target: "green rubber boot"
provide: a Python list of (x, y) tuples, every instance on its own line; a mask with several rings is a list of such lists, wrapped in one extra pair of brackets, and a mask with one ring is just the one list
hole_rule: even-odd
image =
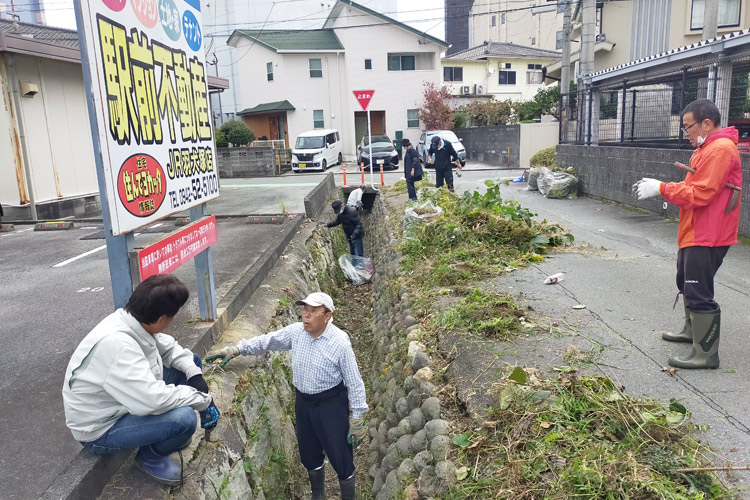
[(718, 353), (720, 336), (720, 324), (721, 313), (719, 309), (712, 312), (702, 313), (690, 312), (690, 319), (693, 331), (693, 336), (691, 352), (687, 356), (677, 357), (670, 357), (668, 362), (670, 366), (687, 369), (719, 368), (719, 357)]
[(685, 318), (685, 322), (682, 330), (678, 333), (663, 332), (662, 339), (667, 341), (676, 342), (692, 342), (692, 326), (690, 318), (690, 312), (686, 304), (684, 304)]

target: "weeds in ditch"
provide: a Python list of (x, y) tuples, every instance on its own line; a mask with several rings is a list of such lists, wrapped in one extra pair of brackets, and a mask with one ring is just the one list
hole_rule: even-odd
[(535, 369), (530, 376), (518, 366), (504, 383), (496, 386), (494, 404), (481, 426), (454, 436), (458, 482), (447, 497), (451, 500), (497, 498), (533, 499), (538, 498), (631, 499), (728, 499), (733, 497), (711, 473), (679, 473), (679, 469), (699, 466), (703, 463), (702, 447), (690, 437), (694, 428), (684, 407), (675, 401), (668, 408), (651, 399), (637, 399), (627, 396), (608, 379), (597, 377), (578, 378), (566, 373), (557, 380), (540, 379)]

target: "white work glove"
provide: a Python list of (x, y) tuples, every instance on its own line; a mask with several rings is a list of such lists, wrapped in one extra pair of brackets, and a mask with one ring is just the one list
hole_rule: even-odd
[(638, 200), (644, 200), (659, 195), (662, 182), (658, 180), (650, 178), (643, 178), (634, 184), (632, 189), (634, 194), (636, 194)]

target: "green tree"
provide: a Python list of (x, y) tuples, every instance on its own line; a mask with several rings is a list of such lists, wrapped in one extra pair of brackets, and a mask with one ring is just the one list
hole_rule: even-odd
[(216, 147), (228, 147), (228, 143), (225, 136), (223, 131), (220, 129), (216, 129), (215, 132), (215, 143)]
[(245, 145), (255, 140), (255, 135), (252, 130), (248, 128), (244, 122), (237, 120), (230, 120), (221, 126), (219, 130), (224, 136), (227, 142), (236, 147)]
[(438, 88), (433, 82), (425, 82), (423, 94), (424, 102), (418, 113), (419, 119), (423, 124), (426, 130), (432, 130), (451, 129), (454, 124), (454, 113), (448, 103), (452, 96), (448, 90), (444, 88)]

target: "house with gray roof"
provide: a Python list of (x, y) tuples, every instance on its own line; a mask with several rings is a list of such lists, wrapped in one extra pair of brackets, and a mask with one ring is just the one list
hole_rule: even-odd
[(236, 112), (258, 136), (282, 140), (291, 147), (298, 134), (315, 128), (339, 130), (345, 156), (356, 156), (356, 148), (367, 131), (367, 115), (355, 99), (354, 91), (374, 91), (369, 105), (372, 134), (386, 134), (393, 140), (399, 135), (416, 143), (420, 134), (418, 110), (422, 102), (425, 81), (439, 85), (441, 76), (440, 55), (448, 48), (445, 42), (356, 2), (338, 0), (321, 29), (295, 30), (235, 30), (226, 42), (232, 49), (239, 82), (234, 92), (239, 94)]
[(501, 42), (486, 42), (481, 45), (455, 53), (441, 60), (442, 72), (442, 83), (457, 99), (492, 99), (518, 101), (531, 100), (540, 88), (544, 88), (544, 68), (561, 59), (560, 52)]

